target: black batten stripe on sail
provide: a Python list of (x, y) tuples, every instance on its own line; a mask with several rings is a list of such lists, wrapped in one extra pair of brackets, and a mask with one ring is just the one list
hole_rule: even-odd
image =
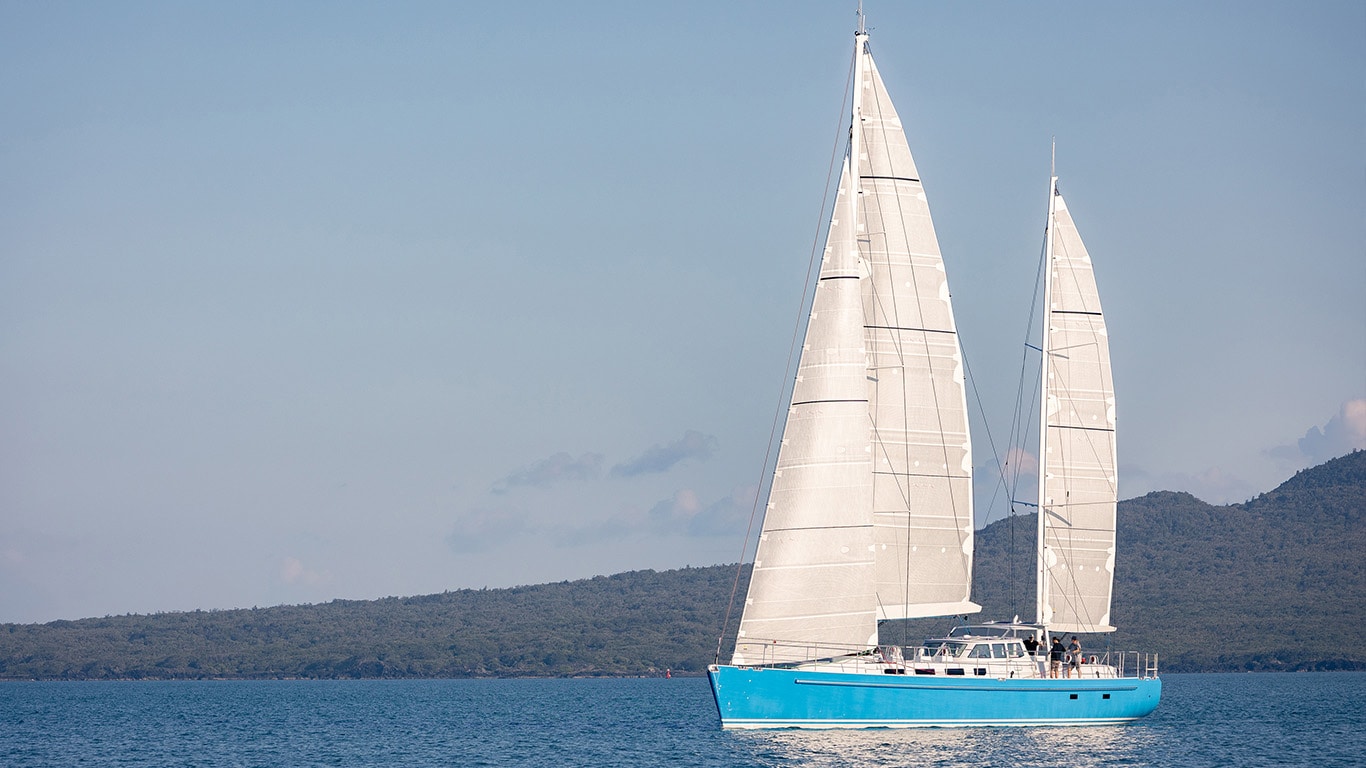
[(1052, 314), (1064, 314), (1079, 315), (1102, 316), (1101, 312), (1070, 310), (1052, 310)]
[(1064, 429), (1089, 431), (1114, 432), (1114, 428), (1091, 427), (1070, 425), (1049, 424), (1047, 428), (1054, 429)]
[(889, 176), (875, 176), (872, 175), (868, 176), (861, 176), (860, 179), (889, 180), (904, 181), (920, 183), (919, 179), (909, 177)]
[(792, 406), (806, 405), (811, 404), (834, 403), (868, 403), (867, 398), (863, 399), (834, 399), (824, 400), (802, 401), (793, 401)]
[(877, 325), (864, 325), (865, 329), (905, 331), (934, 333), (955, 334), (954, 330), (908, 327)]
[(829, 276), (823, 276), (818, 279), (821, 281), (843, 279), (859, 279), (859, 275), (831, 275)]

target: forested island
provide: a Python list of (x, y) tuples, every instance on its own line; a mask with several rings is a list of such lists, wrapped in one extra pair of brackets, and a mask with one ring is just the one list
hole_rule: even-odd
[[(748, 569), (723, 565), (658, 572), (639, 571), (589, 579), (502, 589), (459, 590), (424, 596), (263, 608), (119, 616), (34, 624), (0, 624), (0, 679), (203, 679), (626, 676), (702, 673), (715, 657), (733, 590), (742, 602)], [(1184, 493), (1158, 492), (1119, 503), (1119, 555), (1112, 617), (1121, 631), (1090, 644), (1159, 652), (1163, 672), (1366, 669), (1366, 567), (1366, 452), (1359, 451), (1298, 474), (1276, 489), (1240, 505), (1213, 506)], [(973, 597), (985, 607), (981, 618), (1033, 618), (1034, 516), (1022, 515), (995, 522), (978, 532)], [(884, 624), (883, 641), (915, 643), (926, 634), (948, 628), (951, 619)], [(727, 658), (736, 620), (733, 612), (720, 652)]]

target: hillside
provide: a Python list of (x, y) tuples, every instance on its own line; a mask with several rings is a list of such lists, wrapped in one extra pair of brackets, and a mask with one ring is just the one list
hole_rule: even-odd
[[(1366, 668), (1366, 643), (1358, 629), (1366, 622), (1366, 451), (1359, 451), (1301, 472), (1272, 491), (1243, 504), (1213, 506), (1185, 493), (1156, 492), (1120, 503), (1113, 622), (1120, 629), (1109, 639), (1114, 648), (1158, 651), (1167, 671), (1262, 670)], [(983, 618), (1034, 617), (1033, 552), (1037, 517), (1030, 515), (999, 521), (979, 532), (973, 598), (984, 606)], [(1096, 637), (1091, 644), (1103, 646), (1107, 638)]]
[[(236, 610), (122, 616), (28, 625), (0, 624), (0, 679), (442, 677), (624, 675), (701, 672), (712, 659), (735, 575), (734, 565), (659, 572), (640, 571), (578, 581), (494, 590), (463, 590), (417, 597)], [(1157, 650), (1167, 671), (1366, 668), (1366, 643), (1356, 629), (1366, 621), (1366, 454), (1360, 451), (1298, 474), (1281, 486), (1242, 505), (1212, 506), (1184, 493), (1158, 492), (1121, 503), (1114, 614), (1113, 648)], [(998, 521), (979, 532), (974, 599), (984, 605), (984, 618), (1032, 617), (1034, 523), (1033, 515)], [(886, 624), (883, 640), (913, 642), (947, 624), (946, 620)]]
[(714, 656), (719, 621), (736, 575), (734, 565), (663, 572), (639, 571), (570, 582), (500, 589), (463, 590), (424, 596), (297, 606), (108, 617), (34, 625), (0, 624), (0, 679), (327, 678), (652, 675), (666, 671), (701, 672)]

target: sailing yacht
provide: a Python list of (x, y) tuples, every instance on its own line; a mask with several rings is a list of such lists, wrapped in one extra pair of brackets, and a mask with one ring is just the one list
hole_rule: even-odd
[(972, 464), (963, 365), (944, 265), (921, 182), (898, 116), (872, 57), (861, 13), (855, 46), (852, 128), (732, 659), (709, 666), (709, 678), (723, 728), (829, 728), (1120, 723), (1141, 717), (1157, 707), (1161, 686), (1154, 656), (1119, 654), (1087, 657), (1068, 678), (1051, 678), (1045, 651), (1031, 651), (1057, 633), (1108, 633), (1115, 557), (1115, 476), (1114, 405), (1106, 331), (1088, 255), (1053, 179), (1050, 185), (1043, 345), (1040, 484), (1036, 621), (964, 625), (915, 647), (879, 644), (878, 621), (971, 614), (981, 610), (970, 598), (973, 553)]

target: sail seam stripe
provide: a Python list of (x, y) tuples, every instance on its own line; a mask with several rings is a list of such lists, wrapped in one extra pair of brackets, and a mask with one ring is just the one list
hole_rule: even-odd
[(1103, 316), (1102, 312), (1085, 311), (1075, 310), (1051, 310), (1051, 314), (1091, 315), (1089, 316)]
[(873, 475), (931, 478), (954, 479), (962, 480), (971, 478), (967, 475), (937, 474), (913, 473), (903, 473), (888, 471), (880, 471), (874, 470)]
[(795, 401), (791, 404), (795, 407), (795, 406), (811, 404), (832, 403), (866, 403), (867, 399), (832, 399), (828, 400)]
[(870, 527), (870, 524), (858, 524), (856, 525), (822, 526), (810, 526), (773, 528), (772, 531), (808, 531), (831, 530), (844, 530), (861, 529)]
[(869, 175), (861, 175), (859, 179), (890, 180), (896, 180), (920, 183), (920, 180), (916, 178), (895, 176)]

